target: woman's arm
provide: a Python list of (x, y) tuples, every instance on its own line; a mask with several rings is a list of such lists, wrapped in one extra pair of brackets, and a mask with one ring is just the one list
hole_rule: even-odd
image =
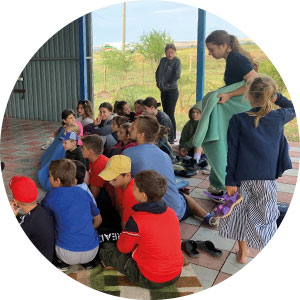
[[(230, 93), (219, 94), (217, 97), (221, 99), (218, 102), (218, 103), (223, 104), (227, 102), (231, 97), (243, 95), (246, 92), (247, 86), (245, 85)], [(246, 81), (246, 83), (258, 76), (257, 72), (253, 69), (247, 74), (242, 78)]]

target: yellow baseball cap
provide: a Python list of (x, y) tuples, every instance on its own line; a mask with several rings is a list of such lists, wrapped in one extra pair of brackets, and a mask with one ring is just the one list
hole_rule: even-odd
[(105, 168), (99, 175), (102, 178), (107, 181), (109, 181), (114, 179), (120, 175), (120, 174), (129, 173), (131, 172), (131, 159), (128, 157), (124, 155), (113, 155), (109, 160)]

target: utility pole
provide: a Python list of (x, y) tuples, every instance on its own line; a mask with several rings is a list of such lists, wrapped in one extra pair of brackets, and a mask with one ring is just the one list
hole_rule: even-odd
[(126, 2), (124, 2), (123, 5), (123, 20), (122, 35), (122, 50), (124, 53), (125, 49), (125, 40), (126, 24)]

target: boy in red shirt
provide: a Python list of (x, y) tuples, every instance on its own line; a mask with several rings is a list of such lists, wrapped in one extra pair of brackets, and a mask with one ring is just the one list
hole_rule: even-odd
[(128, 277), (134, 283), (144, 288), (153, 289), (161, 288), (177, 281), (180, 276), (183, 265), (183, 258), (181, 250), (181, 243), (179, 223), (175, 211), (166, 205), (162, 198), (166, 191), (167, 187), (167, 180), (157, 172), (152, 170), (146, 170), (136, 174), (133, 189), (134, 196), (139, 203), (133, 206), (134, 213), (130, 216), (128, 221), (116, 244), (112, 243), (103, 243), (100, 252), (100, 257), (104, 266), (111, 266)]
[(103, 220), (101, 225), (98, 229), (98, 233), (102, 233), (121, 232), (120, 218), (113, 205), (114, 201), (114, 188), (106, 181), (98, 176), (104, 169), (109, 159), (102, 154), (104, 146), (101, 137), (96, 134), (92, 134), (94, 135), (89, 135), (82, 138), (82, 153), (83, 157), (89, 159), (89, 186), (90, 190), (94, 197), (97, 203), (98, 208), (100, 209)]
[(120, 215), (122, 223), (121, 223), (123, 230), (131, 214), (134, 212), (132, 208), (134, 205), (138, 203), (133, 194), (133, 190), (134, 180), (131, 176), (131, 162), (130, 158), (124, 155), (115, 155), (110, 158), (105, 168), (99, 175), (103, 179), (109, 182), (115, 189), (115, 194), (116, 208)]

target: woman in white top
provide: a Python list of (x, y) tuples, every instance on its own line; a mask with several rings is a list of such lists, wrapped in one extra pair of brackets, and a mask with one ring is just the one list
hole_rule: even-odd
[(88, 124), (93, 123), (93, 110), (91, 102), (88, 100), (79, 100), (77, 106), (77, 112), (79, 116), (76, 120), (76, 121), (81, 123), (83, 127)]

